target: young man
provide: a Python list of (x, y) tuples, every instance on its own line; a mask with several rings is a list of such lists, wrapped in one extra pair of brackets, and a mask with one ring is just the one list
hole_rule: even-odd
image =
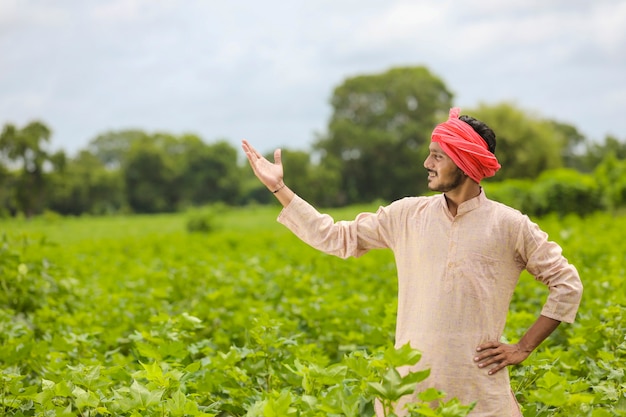
[[(574, 319), (581, 299), (582, 285), (576, 269), (562, 256), (560, 248), (526, 216), (516, 210), (488, 199), (480, 185), (481, 179), (494, 175), (500, 166), (495, 156), (495, 134), (484, 123), (467, 116), (459, 116), (459, 108), (452, 108), (448, 120), (434, 128), (429, 155), (423, 164), (427, 171), (429, 189), (443, 193), (434, 196), (403, 198), (373, 213), (361, 213), (352, 221), (335, 222), (330, 216), (319, 213), (284, 184), (280, 148), (274, 152), (274, 163), (267, 160), (244, 139), (242, 146), (255, 174), (284, 206), (277, 219), (305, 242), (321, 251), (341, 257), (360, 256), (372, 249), (389, 248), (395, 253), (398, 277), (398, 307), (395, 339), (397, 347), (409, 343), (424, 354), (417, 368), (431, 368), (431, 375), (417, 387), (418, 392), (432, 386), (467, 404), (477, 401), (471, 416), (522, 416), (519, 407), (511, 390), (507, 366), (521, 363), (563, 321), (571, 323)], [(516, 344), (508, 344), (500, 342), (511, 298), (520, 274), (524, 268), (549, 288), (549, 296), (537, 320)], [(396, 414), (405, 416), (404, 404), (415, 400), (409, 396), (396, 405)]]

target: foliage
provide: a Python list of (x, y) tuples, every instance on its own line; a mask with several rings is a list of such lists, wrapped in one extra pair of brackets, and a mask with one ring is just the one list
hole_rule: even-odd
[(575, 213), (582, 216), (592, 213), (602, 208), (600, 190), (594, 178), (570, 169), (560, 169), (558, 170), (550, 170), (542, 172), (533, 188), (533, 195), (535, 202), (535, 214), (541, 216), (551, 213), (555, 213), (561, 216), (571, 213)]
[[(395, 269), (391, 253), (377, 250), (359, 259), (342, 260), (314, 252), (274, 222), (276, 209), (220, 210), (219, 227), (210, 234), (185, 233), (187, 215), (95, 218), (60, 218), (48, 224), (41, 219), (4, 221), (0, 270), (3, 293), (0, 302), (0, 414), (11, 416), (53, 415), (60, 416), (372, 416), (374, 397), (387, 404), (412, 389), (416, 380), (427, 377), (427, 369), (403, 378), (394, 372), (396, 365), (419, 363), (419, 352), (407, 347), (391, 349), (395, 320), (396, 296)], [(586, 289), (577, 321), (572, 325), (563, 325), (522, 365), (511, 369), (512, 385), (527, 417), (626, 415), (624, 376), (626, 365), (626, 300), (623, 289), (626, 218), (593, 213), (583, 220), (574, 215), (541, 218), (540, 225), (563, 246), (565, 255), (579, 268)], [(505, 338), (515, 341), (533, 323), (547, 294), (546, 289), (524, 273), (512, 302)], [(465, 416), (471, 407), (431, 390), (421, 393), (412, 415), (435, 416)], [(336, 218), (351, 218), (355, 212), (376, 207), (356, 207), (334, 212)]]
[(573, 213), (582, 216), (604, 209), (603, 193), (595, 177), (572, 170), (564, 168), (544, 171), (536, 180), (523, 180), (515, 179), (498, 182), (488, 182), (483, 185), (488, 196), (493, 199), (515, 208), (530, 216), (543, 216), (552, 213), (562, 216)]
[(585, 141), (584, 144), (583, 150), (576, 155), (573, 161), (572, 167), (584, 172), (593, 172), (605, 160), (611, 156), (619, 160), (626, 160), (626, 140), (620, 140), (616, 137), (612, 135), (607, 135), (602, 142), (596, 141)]
[(535, 178), (545, 170), (560, 168), (563, 163), (562, 156), (569, 137), (565, 133), (565, 129), (561, 126), (532, 114), (521, 110), (512, 104), (504, 102), (496, 105), (490, 105), (482, 104), (473, 109), (465, 109), (462, 113), (467, 113), (484, 122), (496, 132), (496, 155), (502, 167), (496, 175), (498, 180), (514, 178)]
[(600, 188), (602, 199), (604, 204), (610, 211), (615, 212), (618, 208), (626, 206), (626, 158), (618, 160), (613, 153), (609, 153), (597, 167), (594, 173)]
[(50, 209), (65, 215), (93, 214), (97, 215), (117, 213), (124, 209), (125, 203), (123, 188), (123, 179), (118, 171), (108, 169), (96, 156), (86, 151), (82, 151), (74, 158), (68, 159), (62, 171), (53, 171), (49, 176), (51, 187), (48, 194), (47, 204)]
[(379, 198), (389, 200), (425, 191), (425, 182), (416, 181), (424, 172), (422, 164), (432, 128), (446, 115), (451, 105), (452, 95), (441, 80), (424, 67), (401, 67), (379, 74), (358, 76), (347, 79), (334, 90), (331, 101), (333, 112), (326, 135), (319, 138), (314, 146), (317, 151), (322, 151), (321, 165), (327, 169), (339, 168), (341, 184), (337, 187), (340, 192), (336, 197), (335, 205), (369, 201)]
[(176, 206), (176, 195), (177, 189), (175, 181), (175, 168), (171, 160), (163, 150), (150, 141), (145, 141), (132, 146), (126, 159), (123, 168), (126, 199), (134, 212), (141, 213), (153, 213), (174, 211)]
[(206, 206), (201, 208), (188, 209), (186, 225), (187, 231), (191, 233), (210, 233), (216, 230), (219, 226), (219, 216), (226, 212), (227, 209), (225, 205), (221, 204), (215, 204), (210, 206)]
[(0, 134), (0, 155), (19, 166), (19, 174), (15, 176), (14, 200), (18, 210), (27, 215), (31, 216), (42, 210), (43, 198), (45, 191), (44, 164), (50, 157), (45, 145), (50, 139), (51, 131), (45, 124), (39, 121), (32, 121), (20, 129), (12, 124), (6, 124)]
[[(65, 215), (175, 212), (219, 202), (231, 205), (276, 204), (275, 199), (256, 179), (235, 146), (222, 138), (209, 143), (193, 133), (146, 132), (138, 129), (102, 132), (72, 157), (62, 150), (54, 153), (48, 149), (52, 131), (44, 122), (34, 120), (21, 128), (7, 122), (0, 134), (0, 217), (23, 215), (31, 217), (49, 210)], [(381, 200), (390, 201), (409, 195), (420, 195), (428, 190), (423, 164), (433, 127), (446, 119), (454, 97), (441, 78), (423, 66), (393, 68), (381, 73), (359, 75), (347, 78), (333, 90), (331, 100), (332, 112), (326, 132), (317, 133), (311, 151), (283, 149), (286, 179), (293, 190), (320, 207), (335, 207)], [(484, 121), (495, 130), (498, 143), (496, 153), (503, 167), (488, 184), (500, 181), (518, 180), (498, 188), (519, 206), (530, 207), (530, 213), (542, 214), (555, 208), (562, 213), (571, 211), (569, 204), (592, 193), (585, 176), (579, 188), (573, 181), (576, 175), (565, 174), (551, 184), (546, 176), (564, 167), (595, 176), (602, 206), (617, 213), (626, 203), (621, 166), (626, 157), (626, 142), (610, 135), (602, 142), (588, 140), (574, 125), (541, 117), (508, 102), (461, 109), (465, 113)], [(524, 180), (537, 180), (544, 171), (552, 171), (539, 181), (547, 187), (540, 190), (541, 198), (512, 195), (516, 187), (526, 188)], [(586, 201), (580, 213), (589, 211), (594, 206)]]

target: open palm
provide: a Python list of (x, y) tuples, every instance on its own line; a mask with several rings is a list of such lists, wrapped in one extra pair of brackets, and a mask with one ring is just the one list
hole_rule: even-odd
[(274, 152), (274, 161), (273, 163), (268, 160), (262, 155), (244, 139), (242, 142), (242, 147), (253, 171), (257, 177), (268, 189), (273, 190), (277, 188), (283, 179), (283, 168), (281, 158), (281, 150), (277, 148)]

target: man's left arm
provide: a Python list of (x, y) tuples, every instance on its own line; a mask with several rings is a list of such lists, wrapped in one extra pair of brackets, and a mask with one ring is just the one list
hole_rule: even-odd
[(549, 294), (540, 316), (516, 344), (507, 344), (496, 341), (485, 343), (477, 347), (475, 358), (477, 365), (482, 368), (495, 364), (489, 371), (491, 375), (510, 365), (519, 364), (524, 360), (558, 327), (561, 322), (572, 323), (576, 315), (582, 297), (582, 283), (576, 268), (563, 257), (561, 247), (555, 243), (548, 240), (548, 235), (526, 217), (521, 226), (518, 235), (515, 249), (518, 254), (520, 263), (539, 281), (545, 284), (549, 290)]

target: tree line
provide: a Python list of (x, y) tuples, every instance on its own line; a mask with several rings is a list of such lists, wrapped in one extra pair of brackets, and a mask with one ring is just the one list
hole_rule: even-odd
[[(223, 139), (210, 143), (193, 134), (148, 133), (140, 130), (111, 131), (100, 134), (74, 156), (69, 156), (63, 151), (47, 151), (53, 130), (42, 121), (33, 121), (21, 127), (6, 123), (0, 134), (0, 215), (37, 215), (51, 210), (63, 215), (171, 212), (220, 202), (229, 205), (266, 204), (274, 199), (255, 179), (237, 147)], [(306, 199), (321, 207), (334, 207), (377, 200), (390, 201), (409, 195), (419, 195), (427, 192), (423, 161), (427, 154), (431, 131), (436, 124), (446, 119), (449, 108), (453, 106), (454, 95), (440, 78), (424, 66), (393, 68), (383, 73), (350, 77), (334, 89), (330, 103), (333, 111), (326, 132), (317, 136), (310, 151), (283, 149), (283, 159), (290, 186)], [(497, 156), (503, 167), (490, 182), (517, 180), (534, 181), (547, 171), (563, 168), (605, 176), (599, 182), (612, 185), (613, 203), (626, 202), (626, 185), (616, 186), (621, 180), (614, 172), (626, 172), (626, 143), (612, 136), (605, 137), (603, 142), (592, 141), (581, 134), (573, 124), (547, 119), (519, 108), (514, 103), (505, 102), (492, 105), (482, 104), (462, 111), (486, 122), (497, 134)]]

